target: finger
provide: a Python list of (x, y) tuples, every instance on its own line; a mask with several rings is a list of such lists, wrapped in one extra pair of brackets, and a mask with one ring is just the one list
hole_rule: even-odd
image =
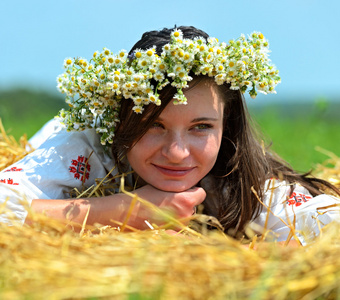
[(199, 205), (200, 204), (204, 201), (206, 197), (206, 193), (204, 189), (200, 187), (194, 187), (189, 190), (188, 191), (195, 194), (193, 198), (195, 199), (195, 206)]

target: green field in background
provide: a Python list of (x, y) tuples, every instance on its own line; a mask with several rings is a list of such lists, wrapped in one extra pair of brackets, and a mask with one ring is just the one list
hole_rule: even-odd
[[(340, 102), (329, 102), (320, 100), (302, 103), (297, 101), (294, 105), (291, 101), (287, 103), (283, 101), (264, 105), (257, 105), (254, 101), (250, 106), (249, 110), (253, 118), (264, 133), (265, 141), (272, 144), (271, 148), (276, 152), (296, 169), (302, 172), (308, 171), (316, 166), (316, 164), (324, 162), (328, 157), (314, 148), (319, 146), (340, 156)], [(19, 139), (25, 132), (29, 138), (45, 123), (56, 115), (59, 109), (65, 106), (62, 95), (32, 90), (20, 90), (2, 91), (0, 94), (0, 117), (8, 133)]]
[(271, 149), (276, 152), (298, 171), (305, 172), (315, 168), (318, 163), (322, 163), (329, 157), (316, 149), (320, 147), (337, 155), (340, 156), (340, 102), (335, 103), (319, 102), (309, 102), (311, 103), (287, 104), (270, 104), (260, 107), (251, 107), (250, 110), (254, 118), (264, 134), (267, 144), (272, 143)]

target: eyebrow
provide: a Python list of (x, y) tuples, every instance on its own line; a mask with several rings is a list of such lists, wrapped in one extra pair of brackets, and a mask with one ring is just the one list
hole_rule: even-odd
[(204, 121), (216, 121), (220, 120), (218, 118), (208, 117), (199, 117), (201, 118), (196, 118), (191, 121), (192, 123)]
[[(198, 117), (200, 118), (196, 118), (191, 121), (191, 123), (206, 121), (216, 121), (220, 120), (218, 118), (208, 117)], [(160, 117), (158, 117), (157, 119), (158, 121), (162, 121), (164, 120)]]

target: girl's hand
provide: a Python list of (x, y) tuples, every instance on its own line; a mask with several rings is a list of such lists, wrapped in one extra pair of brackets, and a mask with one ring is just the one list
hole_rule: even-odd
[(194, 211), (194, 207), (199, 205), (205, 200), (206, 194), (203, 188), (199, 187), (194, 187), (185, 191), (181, 192), (167, 192), (157, 189), (150, 185), (145, 185), (135, 191), (140, 197), (154, 204), (160, 208), (168, 209), (174, 213), (177, 218), (187, 218), (191, 216)]

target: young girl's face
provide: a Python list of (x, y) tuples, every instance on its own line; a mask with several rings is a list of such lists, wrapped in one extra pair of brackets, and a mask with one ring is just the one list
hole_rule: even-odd
[(163, 191), (176, 192), (180, 192), (188, 189), (194, 186), (211, 170), (215, 163), (220, 147), (223, 130), (223, 115), (224, 103), (217, 93), (213, 85), (209, 82), (205, 81), (184, 93), (188, 101), (188, 105), (174, 105), (171, 101), (167, 106), (153, 125), (147, 132), (131, 149), (127, 155), (128, 161), (135, 172), (147, 183)]

